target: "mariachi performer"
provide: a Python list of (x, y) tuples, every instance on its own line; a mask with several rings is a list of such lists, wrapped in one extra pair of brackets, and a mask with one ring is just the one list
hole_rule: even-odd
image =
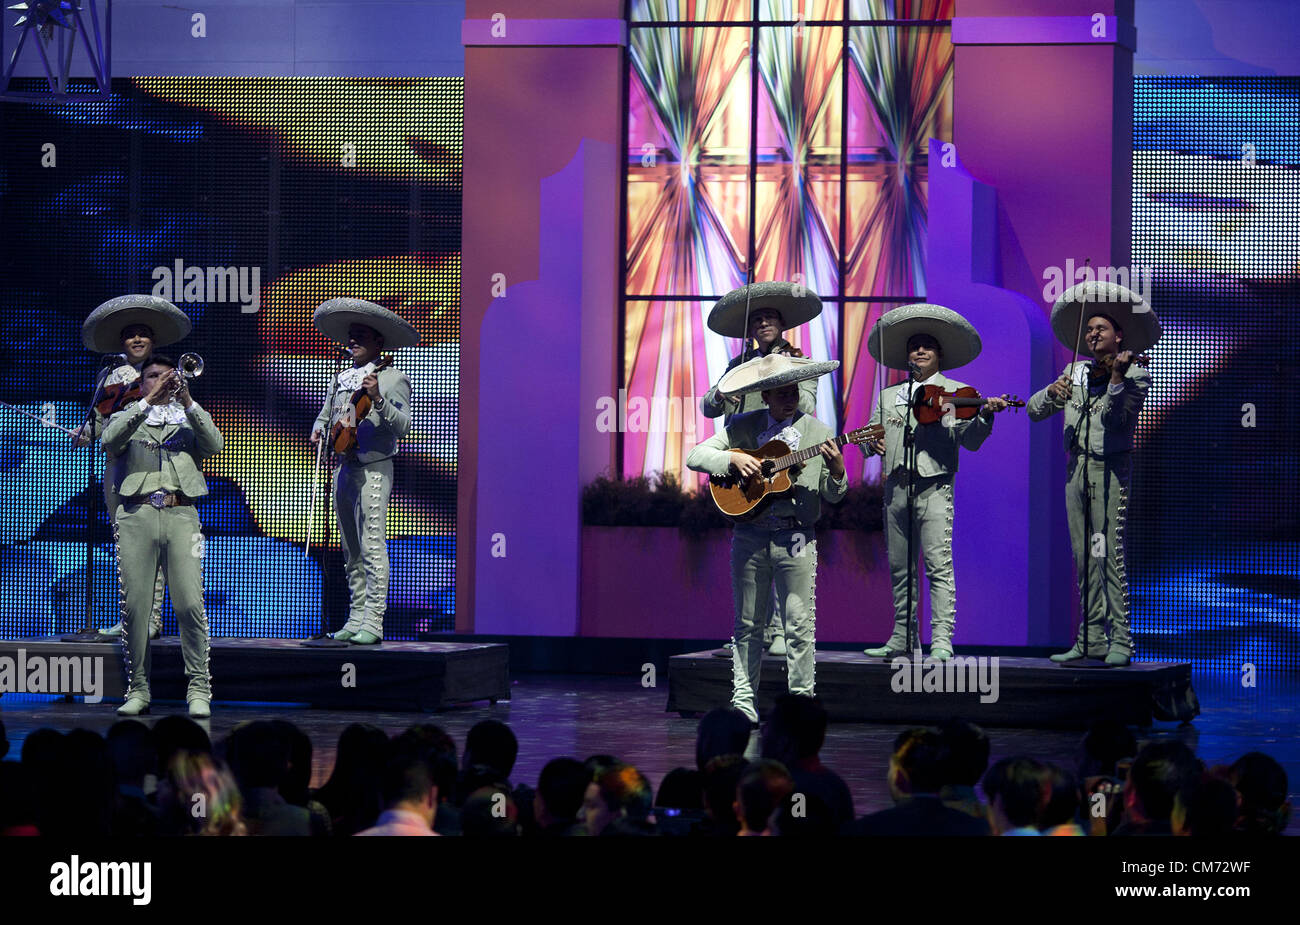
[[(118, 354), (120, 362), (111, 368), (100, 387), (100, 401), (92, 412), (93, 417), (80, 430), (78, 446), (100, 438), (110, 415), (133, 400), (139, 400), (138, 387), (133, 391), (131, 387), (139, 381), (143, 367), (156, 348), (166, 347), (185, 338), (191, 331), (191, 320), (170, 301), (155, 296), (138, 294), (119, 296), (100, 305), (87, 317), (82, 327), (83, 344), (88, 350), (103, 354)], [(106, 451), (103, 490), (107, 513), (116, 538), (116, 516), (118, 500), (114, 486), (120, 477), (118, 459)], [(149, 637), (156, 640), (161, 634), (161, 615), (164, 593), (164, 577), (160, 567), (155, 578), (153, 604), (149, 620)], [(101, 631), (102, 635), (123, 636), (124, 622), (121, 618), (113, 627)]]
[[(386, 515), (393, 484), (394, 462), (399, 439), (406, 435), (411, 425), (411, 389), (408, 377), (391, 363), (391, 357), (381, 358), (381, 351), (416, 345), (420, 338), (414, 327), (389, 310), (377, 304), (353, 298), (336, 298), (320, 304), (312, 317), (317, 328), (351, 353), (352, 366), (335, 376), (331, 392), (315, 422), (310, 441), (330, 440), (341, 455), (342, 462), (335, 476), (334, 500), (350, 595), (349, 618), (333, 638), (359, 646), (381, 643), (389, 583)], [(364, 396), (361, 416), (354, 402)]]
[[(952, 658), (955, 621), (955, 586), (952, 549), (954, 478), (958, 468), (960, 448), (976, 451), (992, 432), (994, 413), (1007, 407), (1007, 396), (984, 398), (978, 414), (962, 420), (949, 413), (930, 423), (919, 423), (914, 400), (925, 395), (926, 386), (935, 386), (943, 395), (967, 387), (941, 373), (970, 363), (981, 351), (981, 339), (972, 325), (957, 312), (935, 305), (921, 303), (894, 308), (880, 317), (868, 336), (868, 350), (881, 366), (909, 372), (909, 380), (881, 390), (869, 422), (883, 426), (883, 435), (868, 443), (873, 451), (883, 455), (882, 472), (885, 530), (893, 593), (895, 622), (890, 638), (883, 646), (864, 650), (870, 657), (891, 658), (908, 653), (909, 616), (914, 617), (919, 600), (916, 555), (923, 556), (931, 595), (931, 657), (942, 660)], [(911, 434), (915, 462), (907, 460), (906, 434)]]
[(156, 576), (164, 570), (179, 630), (189, 712), (192, 717), (210, 717), (209, 637), (204, 601), (202, 567), (204, 542), (194, 500), (209, 493), (200, 463), (221, 451), (224, 442), (210, 415), (190, 397), (187, 379), (170, 359), (155, 353), (145, 364), (141, 377), (141, 397), (110, 416), (102, 437), (105, 451), (117, 458), (112, 481), (118, 501), (115, 517), (125, 624), (122, 642), (128, 672), (126, 700), (117, 713), (128, 717), (148, 712), (151, 699), (148, 619), (153, 605)]
[[(802, 352), (785, 340), (783, 333), (812, 321), (821, 313), (822, 304), (818, 296), (806, 287), (786, 282), (758, 282), (735, 289), (720, 299), (711, 310), (707, 322), (710, 329), (722, 336), (745, 340), (745, 348), (730, 361), (724, 375), (743, 362), (762, 356), (773, 354), (802, 357)], [(715, 384), (700, 401), (701, 413), (708, 418), (723, 416), (725, 426), (737, 415), (762, 410), (765, 406), (758, 393), (723, 396)], [(758, 603), (756, 618), (764, 628), (764, 640), (770, 654), (778, 657), (787, 654), (784, 633), (771, 601)], [(813, 378), (799, 382), (799, 411), (808, 415), (816, 414), (817, 380)], [(717, 652), (722, 657), (731, 657), (728, 645)]]
[(1083, 614), (1074, 645), (1066, 652), (1050, 656), (1057, 663), (1097, 658), (1114, 667), (1129, 666), (1132, 653), (1124, 539), (1135, 429), (1151, 380), (1138, 355), (1156, 343), (1162, 332), (1157, 316), (1142, 297), (1115, 283), (1088, 281), (1065, 291), (1052, 308), (1051, 325), (1058, 340), (1076, 353), (1093, 358), (1091, 362), (1069, 362), (1057, 380), (1031, 397), (1027, 408), (1031, 420), (1041, 421), (1059, 412), (1064, 412), (1064, 442), (1067, 455), (1066, 509)]
[(817, 557), (815, 527), (823, 501), (838, 502), (848, 489), (844, 461), (831, 430), (816, 418), (799, 410), (800, 383), (831, 372), (840, 364), (771, 354), (738, 365), (719, 384), (720, 395), (759, 394), (766, 408), (735, 416), (725, 430), (697, 445), (687, 457), (687, 467), (719, 477), (761, 475), (761, 466), (752, 455), (736, 450), (755, 450), (772, 440), (782, 440), (790, 450), (817, 449), (802, 465), (789, 492), (774, 497), (755, 519), (735, 523), (731, 551), (734, 618), (733, 705), (754, 722), (758, 721), (757, 700), (763, 651), (762, 636), (773, 585), (776, 589), (776, 615), (782, 622), (787, 640), (788, 690), (794, 694), (813, 695), (815, 667), (815, 581)]

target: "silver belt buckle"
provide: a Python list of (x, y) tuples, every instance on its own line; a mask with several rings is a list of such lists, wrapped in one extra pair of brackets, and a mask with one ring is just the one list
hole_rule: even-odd
[(162, 490), (157, 490), (149, 495), (147, 499), (151, 505), (160, 510), (166, 507), (167, 492)]

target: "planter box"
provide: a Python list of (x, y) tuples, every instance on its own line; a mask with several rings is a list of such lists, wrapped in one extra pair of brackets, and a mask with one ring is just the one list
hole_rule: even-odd
[[(579, 632), (580, 636), (664, 638), (725, 639), (731, 635), (733, 619), (730, 567), (730, 530), (714, 530), (699, 538), (689, 538), (676, 528), (583, 526)], [(833, 530), (819, 535), (816, 598), (816, 638), (821, 642), (883, 643), (892, 629), (893, 611), (883, 534)], [(924, 600), (921, 612), (928, 625)]]

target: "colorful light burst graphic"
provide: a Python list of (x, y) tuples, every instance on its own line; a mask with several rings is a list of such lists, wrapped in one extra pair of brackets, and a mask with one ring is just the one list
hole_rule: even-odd
[[(808, 356), (842, 360), (842, 369), (819, 388), (818, 417), (835, 427), (865, 423), (878, 370), (865, 349), (864, 332), (885, 309), (923, 296), (929, 139), (951, 137), (952, 50), (946, 21), (952, 14), (952, 2), (905, 3), (765, 2), (636, 2), (631, 9), (623, 371), (629, 397), (690, 404), (706, 393), (742, 345), (708, 331), (705, 319), (715, 299), (748, 280), (787, 279), (808, 286), (824, 299), (823, 315), (785, 336)], [(683, 463), (693, 441), (722, 425), (698, 415), (693, 430), (624, 434), (623, 473), (628, 476), (664, 471), (692, 480)]]

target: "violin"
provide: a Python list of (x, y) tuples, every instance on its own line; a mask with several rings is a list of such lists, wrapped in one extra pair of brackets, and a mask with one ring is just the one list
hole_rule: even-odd
[(102, 388), (100, 400), (96, 403), (96, 408), (99, 413), (107, 417), (143, 398), (142, 377), (138, 377), (130, 383), (115, 383)]
[[(922, 424), (932, 424), (940, 421), (951, 411), (957, 420), (972, 419), (989, 400), (980, 396), (975, 388), (968, 386), (960, 388), (955, 392), (946, 392), (938, 385), (926, 385), (917, 391), (913, 399), (913, 410), (918, 422)], [(1016, 398), (1006, 399), (1007, 406), (1015, 408), (1024, 407), (1026, 403)]]
[[(1100, 359), (1094, 359), (1088, 366), (1088, 376), (1090, 384), (1095, 384), (1110, 378), (1116, 354), (1106, 354)], [(1146, 354), (1141, 354), (1133, 357), (1129, 364), (1146, 368), (1150, 362), (1150, 357)]]
[[(330, 443), (336, 452), (345, 453), (355, 449), (358, 445), (357, 434), (357, 425), (369, 415), (373, 405), (372, 399), (364, 388), (359, 388), (353, 392), (341, 413), (339, 413), (331, 430)], [(392, 356), (385, 356), (375, 363), (372, 373), (376, 374), (393, 363)]]

